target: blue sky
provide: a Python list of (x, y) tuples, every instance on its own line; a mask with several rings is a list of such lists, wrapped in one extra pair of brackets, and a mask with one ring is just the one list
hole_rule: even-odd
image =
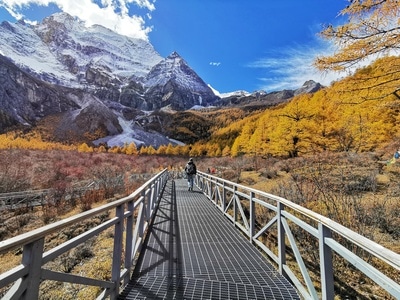
[(273, 91), (298, 88), (307, 80), (312, 79), (327, 85), (341, 74), (321, 74), (312, 67), (313, 59), (318, 55), (333, 53), (331, 45), (319, 39), (317, 35), (321, 30), (323, 24), (340, 24), (344, 20), (337, 14), (348, 4), (348, 0), (188, 0), (10, 0), (0, 0), (0, 21), (7, 20), (14, 22), (21, 17), (33, 23), (39, 22), (45, 17), (59, 11), (64, 11), (85, 21), (90, 25), (95, 23), (100, 24), (126, 35), (149, 40), (161, 56), (165, 57), (176, 50), (205, 82), (221, 93), (242, 90), (250, 92), (257, 90)]

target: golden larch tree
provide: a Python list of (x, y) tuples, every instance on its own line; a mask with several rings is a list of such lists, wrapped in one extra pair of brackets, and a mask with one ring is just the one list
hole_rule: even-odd
[[(339, 13), (348, 18), (346, 23), (335, 27), (330, 24), (326, 25), (321, 34), (322, 37), (333, 42), (336, 47), (336, 51), (333, 55), (318, 57), (315, 62), (316, 67), (322, 70), (344, 71), (368, 59), (375, 59), (379, 56), (386, 56), (398, 52), (400, 45), (400, 4), (398, 0), (359, 0), (350, 2), (350, 4)], [(397, 58), (394, 63), (387, 65), (387, 69), (383, 72), (381, 77), (368, 77), (368, 74), (357, 82), (358, 87), (369, 90), (377, 89), (382, 93), (375, 96), (384, 97), (389, 94), (393, 94), (400, 98), (399, 92), (400, 88), (400, 62)], [(385, 90), (381, 89), (383, 85), (391, 85), (389, 93)], [(390, 74), (390, 78), (386, 77)]]

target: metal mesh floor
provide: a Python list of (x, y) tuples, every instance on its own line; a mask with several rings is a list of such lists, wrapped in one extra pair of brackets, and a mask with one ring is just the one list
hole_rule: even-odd
[(119, 299), (300, 299), (296, 291), (284, 277), (279, 274), (257, 250), (233, 226), (196, 187), (193, 192), (187, 190), (186, 180), (177, 180), (168, 182), (158, 209), (149, 235), (131, 281), (121, 294)]

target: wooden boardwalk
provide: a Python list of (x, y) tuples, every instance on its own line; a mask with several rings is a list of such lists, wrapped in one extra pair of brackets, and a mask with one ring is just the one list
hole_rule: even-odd
[(144, 247), (131, 281), (119, 297), (120, 300), (125, 299), (300, 299), (299, 295), (286, 279), (278, 273), (270, 263), (250, 243), (197, 188), (192, 192), (187, 190), (186, 180), (181, 179), (168, 182)]

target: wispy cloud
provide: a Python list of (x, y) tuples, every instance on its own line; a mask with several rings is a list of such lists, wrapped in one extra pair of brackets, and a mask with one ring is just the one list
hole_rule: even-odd
[(148, 19), (151, 12), (155, 10), (155, 0), (121, 0), (117, 1), (111, 0), (103, 0), (95, 2), (88, 0), (1, 0), (0, 6), (5, 8), (14, 18), (19, 19), (23, 18), (30, 22), (34, 22), (39, 20), (28, 20), (24, 14), (24, 10), (29, 9), (30, 5), (47, 6), (53, 4), (57, 5), (61, 10), (86, 22), (87, 26), (95, 24), (99, 24), (104, 26), (121, 34), (132, 37), (148, 40), (148, 35), (152, 28), (146, 25), (143, 16), (135, 15), (130, 13), (131, 6), (135, 6), (146, 10)]
[(259, 89), (269, 91), (274, 91), (288, 89), (295, 89), (300, 87), (308, 80), (313, 80), (327, 86), (331, 84), (331, 82), (343, 77), (347, 74), (334, 72), (320, 72), (312, 65), (317, 56), (331, 54), (333, 51), (330, 45), (326, 43), (319, 42), (317, 45), (309, 46), (304, 46), (300, 45), (273, 52), (269, 52), (267, 56), (249, 64), (248, 67), (259, 68), (265, 71), (265, 76), (258, 78), (260, 82)]
[(218, 66), (222, 63), (220, 62), (210, 62), (209, 65), (214, 66)]

